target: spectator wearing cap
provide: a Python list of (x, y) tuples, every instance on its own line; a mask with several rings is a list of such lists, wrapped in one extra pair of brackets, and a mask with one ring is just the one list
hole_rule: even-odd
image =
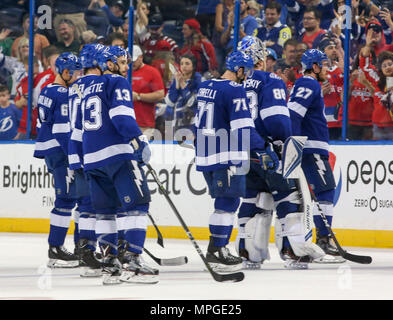
[(290, 29), (287, 25), (280, 22), (281, 6), (278, 2), (269, 2), (265, 9), (265, 26), (258, 29), (257, 35), (261, 40), (265, 42), (267, 47), (272, 49), (276, 52), (279, 57), (281, 57), (284, 43), (292, 37), (292, 33)]
[(120, 31), (124, 23), (124, 15), (126, 12), (126, 7), (122, 0), (111, 1), (109, 5), (107, 4), (105, 0), (92, 0), (89, 6), (89, 10), (93, 9), (98, 6), (105, 14), (109, 22), (109, 30), (106, 32), (108, 33)]
[(133, 70), (132, 85), (133, 93), (132, 91), (134, 109), (135, 109), (136, 120), (142, 132), (150, 138), (154, 136), (155, 122), (155, 107), (156, 103), (164, 99), (165, 95), (165, 87), (160, 72), (155, 68), (143, 62), (143, 53), (141, 49), (138, 45), (133, 45)]
[(195, 19), (189, 19), (184, 21), (182, 30), (184, 38), (184, 43), (182, 47), (179, 52), (180, 55), (191, 54), (195, 56), (197, 62), (197, 66), (196, 71), (202, 74), (210, 73), (214, 76), (218, 76), (217, 70), (218, 66), (217, 62), (214, 48), (212, 44), (206, 37), (201, 34), (199, 22)]
[(60, 51), (61, 53), (66, 52), (70, 52), (78, 55), (80, 50), (81, 44), (77, 36), (75, 24), (69, 19), (65, 19), (60, 21), (56, 31), (57, 31), (60, 37), (60, 40), (54, 44)]
[(154, 57), (152, 59), (151, 65), (157, 69), (158, 69), (160, 73), (164, 83), (165, 89), (165, 95), (169, 88), (172, 81), (174, 75), (177, 71), (179, 67), (176, 62), (176, 58), (171, 50), (171, 46), (167, 41), (163, 40), (158, 40), (155, 49), (156, 49)]
[(392, 51), (393, 53), (393, 44), (387, 44), (381, 23), (377, 20), (372, 20), (367, 24), (365, 29), (366, 41), (366, 46), (370, 46), (371, 50), (378, 56), (382, 51)]
[(306, 43), (308, 45), (309, 49), (314, 48), (318, 48), (319, 43), (322, 38), (326, 32), (326, 30), (320, 28), (321, 16), (321, 12), (314, 7), (310, 7), (305, 10), (303, 16), (303, 24), (305, 31), (299, 36), (299, 41)]
[[(29, 39), (29, 31), (30, 21), (29, 14), (25, 14), (23, 17), (23, 21), (22, 25), (23, 29), (23, 35), (15, 39), (15, 40), (12, 45), (11, 50), (11, 56), (16, 57), (17, 57), (17, 53), (19, 45), (19, 41), (23, 38), (25, 38)], [(34, 54), (41, 62), (42, 60), (42, 51), (44, 48), (49, 46), (50, 44), (47, 38), (43, 35), (39, 34), (35, 32), (34, 37)], [(37, 31), (38, 27), (38, 18), (34, 18), (34, 27), (35, 31)]]
[(144, 58), (146, 63), (150, 64), (153, 57), (158, 49), (157, 50), (157, 45), (160, 40), (166, 41), (170, 46), (170, 50), (174, 55), (177, 60), (179, 53), (179, 48), (176, 42), (171, 38), (163, 34), (164, 23), (161, 14), (155, 14), (149, 17), (149, 22), (147, 28), (148, 28), (148, 32), (145, 38), (141, 40), (141, 46), (143, 50), (144, 54)]
[(325, 109), (325, 116), (327, 121), (329, 132), (329, 140), (340, 140), (342, 133), (342, 97), (344, 81), (343, 70), (339, 66), (339, 54), (337, 48), (336, 42), (333, 38), (327, 37), (320, 42), (319, 46), (319, 50), (323, 52), (327, 55), (329, 64), (328, 75), (328, 80), (321, 84), (321, 87), (324, 99)]
[[(247, 5), (246, 0), (241, 0), (240, 5), (240, 21), (239, 36), (239, 40), (248, 35), (251, 36), (255, 36), (257, 33), (258, 24), (255, 18), (248, 14)], [(234, 6), (229, 13), (227, 19), (223, 32), (221, 36), (221, 45), (225, 46), (226, 54), (232, 51), (233, 47), (234, 22), (235, 17)]]
[(267, 51), (268, 53), (266, 57), (266, 71), (269, 72), (274, 72), (274, 66), (278, 58), (276, 52), (271, 48), (267, 48)]

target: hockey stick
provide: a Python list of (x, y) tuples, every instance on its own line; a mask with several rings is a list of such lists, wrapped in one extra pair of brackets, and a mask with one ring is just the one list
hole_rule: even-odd
[(163, 237), (159, 229), (155, 223), (155, 222), (152, 217), (148, 212), (147, 214), (153, 225), (157, 233), (157, 243), (162, 247), (164, 247), (163, 241)]
[(238, 282), (244, 280), (244, 273), (240, 272), (233, 273), (229, 274), (220, 274), (215, 272), (207, 261), (200, 248), (186, 224), (172, 201), (169, 196), (166, 190), (160, 181), (155, 171), (150, 164), (146, 164), (147, 168), (152, 175), (154, 180), (157, 184), (160, 190), (161, 190), (169, 204), (182, 226), (197, 252), (201, 258), (207, 269), (215, 280), (219, 282)]
[(159, 258), (154, 256), (150, 251), (145, 248), (144, 247), (144, 252), (150, 256), (158, 265), (163, 266), (176, 266), (180, 265), (187, 264), (188, 260), (189, 259), (185, 256), (181, 256), (173, 258)]
[(368, 256), (356, 255), (349, 253), (342, 248), (339, 243), (332, 230), (330, 225), (317, 200), (313, 192), (310, 190), (311, 197), (312, 199), (316, 204), (320, 215), (326, 227), (334, 242), (341, 257), (342, 257), (347, 260), (358, 263), (363, 264), (370, 264), (372, 261), (372, 257)]

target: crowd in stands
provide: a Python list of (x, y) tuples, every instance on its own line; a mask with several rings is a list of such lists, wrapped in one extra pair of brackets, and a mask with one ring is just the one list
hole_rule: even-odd
[[(311, 47), (327, 53), (330, 65), (329, 80), (321, 84), (326, 107), (325, 112), (329, 127), (331, 140), (342, 140), (343, 113), (344, 61), (345, 26), (350, 27), (350, 78), (349, 82), (347, 140), (393, 140), (393, 0), (351, 0), (351, 21), (346, 21), (345, 0), (241, 0), (239, 40), (246, 35), (256, 36), (266, 43), (267, 49), (267, 71), (276, 73), (286, 83), (289, 94), (296, 80), (302, 76), (301, 54)], [(157, 129), (163, 134), (168, 123), (174, 128), (190, 128), (194, 121), (196, 106), (196, 93), (199, 83), (205, 79), (220, 76), (225, 68), (225, 58), (233, 49), (233, 42), (235, 19), (235, 0), (134, 0), (135, 14), (133, 56), (133, 98), (138, 124), (148, 133)], [(29, 25), (29, 0), (2, 0), (0, 4), (0, 140), (26, 139), (29, 120), (31, 124), (30, 138), (35, 138), (37, 112), (35, 106), (41, 89), (54, 80), (56, 72), (54, 62), (61, 52), (79, 53), (85, 43), (100, 43), (128, 48), (130, 0), (36, 0), (36, 9), (45, 5), (51, 8), (51, 28), (41, 28), (39, 10), (34, 21), (34, 51), (33, 110), (28, 113)]]

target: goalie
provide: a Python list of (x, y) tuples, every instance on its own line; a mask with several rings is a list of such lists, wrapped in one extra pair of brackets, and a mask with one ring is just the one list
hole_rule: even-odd
[[(243, 259), (243, 268), (260, 268), (263, 261), (270, 259), (268, 247), (273, 210), (278, 214), (275, 223), (275, 241), (281, 257), (285, 262), (284, 267), (294, 269), (304, 269), (308, 268), (308, 263), (325, 255), (322, 249), (311, 242), (312, 231), (311, 224), (304, 219), (310, 216), (295, 179), (284, 179), (280, 171), (273, 172), (262, 168), (258, 163), (251, 161), (250, 170), (247, 176), (247, 193), (243, 201), (238, 214), (239, 233), (236, 242), (236, 247), (239, 254)], [(265, 72), (267, 52), (263, 43), (255, 37), (246, 36), (239, 43), (238, 49), (252, 57), (254, 62), (254, 73), (245, 83), (250, 110), (258, 133), (263, 137), (267, 137), (272, 141), (277, 154), (281, 154), (283, 142), (292, 135), (291, 122), (287, 105), (286, 87), (283, 81), (273, 73)], [(257, 159), (259, 157), (251, 154), (251, 158)]]

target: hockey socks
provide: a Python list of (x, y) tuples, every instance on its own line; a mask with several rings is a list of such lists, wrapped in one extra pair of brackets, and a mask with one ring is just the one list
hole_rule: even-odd
[(232, 232), (235, 215), (232, 213), (226, 212), (219, 210), (215, 210), (215, 212), (210, 216), (209, 221), (209, 228), (213, 242), (214, 247), (222, 247), (227, 245)]
[(96, 219), (96, 233), (97, 239), (101, 248), (105, 248), (105, 250), (109, 250), (109, 252), (103, 252), (104, 256), (108, 254), (117, 255), (118, 245), (118, 236), (116, 220), (116, 214), (109, 215), (111, 214), (97, 214)]
[(49, 245), (55, 247), (63, 245), (66, 237), (67, 233), (71, 220), (71, 213), (72, 209), (55, 208), (51, 211), (50, 218), (50, 228), (48, 241)]
[(126, 241), (128, 246), (127, 250), (137, 254), (142, 254), (146, 237), (147, 223), (147, 217), (146, 212), (138, 211), (128, 211), (125, 216), (120, 223), (122, 229), (124, 229), (124, 238)]

